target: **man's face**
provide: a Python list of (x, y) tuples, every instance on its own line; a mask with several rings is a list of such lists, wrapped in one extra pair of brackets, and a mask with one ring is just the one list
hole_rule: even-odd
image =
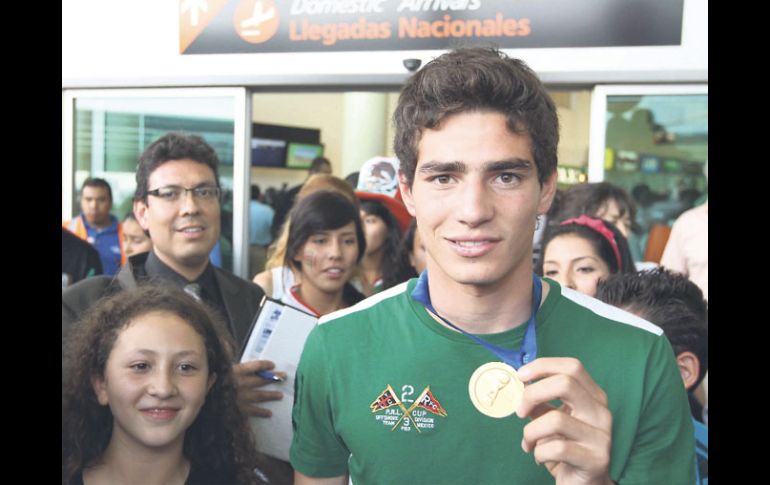
[[(155, 253), (162, 261), (176, 271), (184, 275), (205, 268), (211, 251), (219, 239), (220, 231), (220, 204), (218, 199), (201, 199), (194, 197), (193, 192), (187, 191), (174, 201), (151, 195), (147, 195), (147, 202), (139, 201), (134, 205), (135, 214), (143, 229), (149, 230)], [(188, 159), (168, 161), (156, 168), (149, 176), (148, 187), (149, 191), (169, 187), (180, 187), (189, 189), (202, 186), (217, 187), (214, 173), (207, 165)]]
[(108, 190), (104, 187), (94, 186), (87, 186), (82, 188), (81, 197), (81, 211), (90, 225), (97, 227), (104, 227), (110, 224), (110, 210), (112, 206), (112, 202), (110, 198)]
[(549, 207), (555, 190), (555, 173), (540, 187), (529, 136), (513, 134), (508, 130), (504, 114), (488, 112), (470, 112), (449, 116), (436, 130), (424, 129), (418, 148), (418, 157), (413, 184), (410, 189), (402, 175), (400, 186), (405, 203), (410, 213), (416, 217), (419, 234), (427, 253), (427, 266), (432, 279), (478, 286), (494, 285), (515, 280), (516, 275), (531, 274), (532, 244), (536, 215), (545, 213)]

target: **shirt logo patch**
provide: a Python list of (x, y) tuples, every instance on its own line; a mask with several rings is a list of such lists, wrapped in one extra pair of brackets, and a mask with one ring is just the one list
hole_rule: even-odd
[[(409, 399), (414, 393), (414, 387), (410, 385), (403, 385), (400, 399), (395, 390), (389, 384), (370, 405), (373, 414), (377, 414), (375, 418), (385, 426), (390, 427), (393, 432), (397, 427), (406, 433), (415, 430), (419, 433), (426, 429), (434, 429), (437, 422), (436, 416), (443, 417), (449, 415), (431, 391), (429, 386), (425, 387), (416, 399)], [(411, 403), (408, 409), (404, 403)]]

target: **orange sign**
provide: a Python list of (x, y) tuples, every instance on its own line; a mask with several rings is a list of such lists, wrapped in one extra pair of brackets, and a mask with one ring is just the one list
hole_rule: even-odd
[[(629, 0), (586, 0), (563, 2), (536, 0), (213, 0), (180, 0), (180, 52), (186, 54), (262, 53), (269, 52), (444, 50), (461, 43), (495, 44), (502, 48), (568, 48), (614, 46), (681, 45), (683, 0), (639, 0), (628, 6)], [(640, 19), (656, 28), (640, 28)]]
[(266, 41), (273, 37), (278, 30), (280, 18), (278, 10), (275, 6), (273, 0), (241, 0), (236, 10), (234, 17), (234, 25), (236, 33), (244, 40), (252, 44), (258, 44)]
[(228, 0), (180, 0), (179, 18), (180, 44), (180, 53), (184, 53), (189, 46), (197, 37), (209, 24), (228, 2)]

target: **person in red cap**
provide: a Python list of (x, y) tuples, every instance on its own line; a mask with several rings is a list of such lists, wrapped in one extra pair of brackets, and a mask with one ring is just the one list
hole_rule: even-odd
[(407, 229), (412, 218), (400, 198), (397, 176), (400, 163), (397, 158), (376, 156), (366, 161), (360, 170), (356, 195), (361, 203), (361, 215), (367, 242), (367, 250), (361, 262), (358, 275), (352, 282), (364, 295), (369, 296), (400, 283), (399, 247), (402, 235)]
[(376, 200), (364, 199), (361, 202), (361, 214), (367, 245), (366, 251), (360, 264), (359, 273), (354, 283), (364, 295), (369, 296), (396, 284), (395, 278), (399, 268), (398, 262), (401, 233), (395, 218), (385, 205)]

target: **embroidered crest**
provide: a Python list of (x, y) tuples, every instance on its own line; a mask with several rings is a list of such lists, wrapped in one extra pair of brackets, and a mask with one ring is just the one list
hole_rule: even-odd
[[(431, 391), (429, 386), (425, 387), (415, 400), (409, 397), (414, 394), (414, 387), (410, 385), (402, 386), (401, 399), (389, 383), (387, 386), (370, 405), (371, 412), (378, 415), (375, 418), (393, 431), (397, 428), (407, 432), (414, 430), (421, 434), (422, 430), (435, 428), (436, 419), (433, 415), (444, 417), (448, 415), (446, 411)], [(411, 403), (408, 409), (405, 403)]]

